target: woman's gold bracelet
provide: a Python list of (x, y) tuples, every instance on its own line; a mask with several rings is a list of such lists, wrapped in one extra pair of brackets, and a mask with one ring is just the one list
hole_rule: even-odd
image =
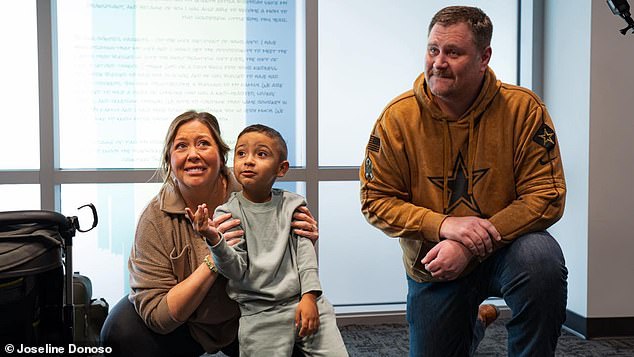
[(211, 271), (215, 273), (218, 273), (218, 270), (215, 265), (211, 262), (210, 257), (210, 255), (206, 255), (204, 259), (205, 264), (206, 264)]

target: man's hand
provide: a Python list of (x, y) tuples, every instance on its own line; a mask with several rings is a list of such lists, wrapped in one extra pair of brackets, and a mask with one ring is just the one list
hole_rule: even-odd
[(493, 241), (501, 241), (501, 236), (497, 230), (490, 221), (474, 216), (467, 216), (465, 217), (447, 217), (441, 225), (439, 234), (441, 238), (458, 242), (465, 246), (474, 255), (483, 257), (489, 254), (493, 251)]
[(473, 256), (467, 248), (462, 244), (452, 240), (444, 240), (435, 245), (426, 255), (421, 261), (427, 271), (431, 273), (433, 277), (442, 280), (452, 280), (458, 277), (464, 270)]
[(306, 292), (302, 297), (296, 310), (295, 319), (295, 324), (296, 328), (300, 328), (298, 335), (300, 337), (308, 336), (313, 334), (318, 330), (320, 322), (318, 309), (316, 303), (316, 295), (311, 292)]

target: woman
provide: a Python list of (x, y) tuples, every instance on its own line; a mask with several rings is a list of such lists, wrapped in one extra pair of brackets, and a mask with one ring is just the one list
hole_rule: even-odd
[[(159, 193), (148, 205), (140, 216), (129, 262), (131, 293), (120, 301), (111, 311), (102, 330), (102, 344), (113, 348), (113, 355), (132, 356), (200, 356), (203, 352), (214, 353), (220, 350), (230, 356), (238, 356), (237, 329), (239, 314), (237, 304), (228, 298), (225, 291), (226, 279), (213, 271), (213, 260), (205, 259), (209, 252), (207, 245), (193, 230), (185, 212), (186, 207), (195, 210), (198, 205), (204, 203), (211, 207), (216, 207), (225, 202), (231, 192), (239, 190), (238, 185), (226, 166), (226, 158), (229, 148), (222, 140), (217, 120), (210, 113), (190, 111), (177, 116), (171, 124), (165, 139), (160, 170), (164, 183)], [(318, 236), (317, 225), (309, 211), (305, 209), (295, 214), (293, 226), (297, 234), (316, 240)], [(240, 222), (226, 215), (214, 219), (230, 245), (236, 244), (244, 232), (228, 230)]]

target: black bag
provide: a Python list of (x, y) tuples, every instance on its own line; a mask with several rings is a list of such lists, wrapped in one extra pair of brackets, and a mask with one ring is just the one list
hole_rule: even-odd
[(100, 332), (108, 313), (109, 306), (105, 299), (101, 298), (97, 299), (92, 299), (92, 284), (90, 279), (86, 276), (82, 275), (78, 272), (73, 273), (73, 295), (74, 317), (74, 327), (73, 331), (75, 344), (82, 346), (100, 346)]

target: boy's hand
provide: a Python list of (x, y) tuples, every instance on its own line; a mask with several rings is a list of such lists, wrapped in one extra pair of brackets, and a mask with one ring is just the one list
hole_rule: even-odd
[(194, 230), (203, 236), (211, 246), (215, 245), (219, 242), (220, 238), (217, 228), (214, 221), (210, 219), (209, 212), (206, 204), (202, 204), (197, 206), (197, 210), (194, 214), (189, 208), (185, 208), (186, 212), (190, 219), (192, 223)]
[(307, 292), (302, 297), (297, 308), (295, 318), (295, 326), (300, 328), (298, 335), (300, 337), (308, 336), (316, 333), (319, 327), (319, 312), (316, 303), (316, 295), (311, 292)]

